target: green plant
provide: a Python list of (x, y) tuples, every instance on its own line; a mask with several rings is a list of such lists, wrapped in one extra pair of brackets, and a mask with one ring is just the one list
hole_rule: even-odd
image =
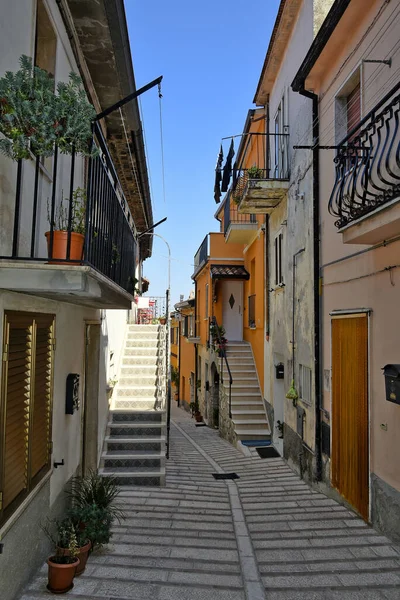
[(280, 435), (279, 434), (279, 438), (283, 438), (284, 430), (284, 423), (279, 420), (277, 420), (276, 428), (278, 431)]
[(172, 384), (176, 387), (178, 387), (179, 383), (179, 378), (180, 380), (179, 373), (179, 369), (178, 371), (177, 367), (171, 366), (171, 380)]
[[(56, 554), (50, 559), (57, 564), (71, 564), (75, 562), (80, 547), (84, 546), (87, 542), (88, 538), (83, 532), (79, 532), (70, 518), (65, 518), (61, 520), (54, 519), (54, 520), (47, 519), (46, 523), (42, 525), (42, 529), (53, 544), (56, 550)], [(64, 554), (66, 549), (69, 554)]]
[(118, 485), (114, 477), (102, 477), (95, 470), (90, 470), (87, 476), (83, 477), (77, 477), (72, 480), (71, 488), (69, 494), (73, 502), (73, 506), (82, 507), (95, 505), (101, 509), (106, 509), (112, 519), (116, 518), (119, 521), (125, 517), (124, 511), (114, 503), (120, 491)]
[(111, 537), (111, 528), (113, 520), (112, 516), (106, 508), (97, 506), (96, 504), (87, 504), (89, 505), (76, 506), (72, 507), (69, 512), (69, 516), (74, 526), (75, 530), (79, 532), (82, 537), (92, 543), (92, 548), (94, 548), (108, 543)]
[(111, 261), (113, 265), (118, 263), (120, 260), (121, 256), (117, 246), (113, 242), (112, 247), (112, 251), (111, 255), (112, 261)]
[[(78, 187), (74, 191), (72, 197), (71, 231), (76, 233), (85, 234), (86, 205), (87, 197), (86, 192), (83, 188)], [(53, 225), (54, 230), (63, 231), (68, 230), (69, 224), (70, 199), (64, 197), (62, 190), (60, 204), (56, 207), (54, 216)], [(47, 214), (49, 223), (51, 226), (51, 216), (49, 198), (47, 201)]]
[(20, 69), (14, 73), (8, 70), (0, 80), (0, 131), (6, 139), (0, 139), (0, 152), (14, 160), (29, 158), (31, 150), (36, 156), (52, 156), (56, 144), (62, 153), (72, 153), (73, 150), (84, 155), (97, 154), (96, 147), (91, 147), (92, 133), (92, 123), (96, 115), (94, 107), (89, 103), (82, 83), (78, 75), (71, 71), (68, 83), (59, 82), (55, 93), (54, 88), (54, 78), (44, 70), (34, 66), (30, 57), (22, 55), (20, 59)]
[(32, 59), (23, 54), (20, 59), (20, 69), (14, 73), (8, 70), (0, 80), (0, 131), (6, 139), (0, 139), (0, 152), (14, 160), (17, 160), (30, 157), (30, 148), (38, 156), (52, 156), (59, 126), (58, 113), (56, 99), (54, 92), (54, 81), (47, 72), (37, 67), (32, 67)]
[(298, 393), (296, 388), (294, 378), (291, 383), (291, 385), (287, 393), (286, 392), (286, 397), (287, 399), (291, 399), (293, 402), (293, 406), (296, 406), (298, 397)]
[(247, 174), (249, 179), (261, 179), (263, 174), (263, 173), (262, 169), (258, 168), (258, 167), (254, 165), (247, 170)]

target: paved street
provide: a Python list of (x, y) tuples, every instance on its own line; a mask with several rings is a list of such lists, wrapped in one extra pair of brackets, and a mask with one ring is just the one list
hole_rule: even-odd
[[(261, 459), (256, 456), (246, 458), (207, 427), (195, 427), (194, 421), (182, 410), (174, 408), (171, 429), (171, 457), (167, 467), (167, 486), (163, 488), (125, 488), (120, 497), (128, 518), (121, 526), (115, 527), (112, 545), (100, 554), (91, 556), (85, 573), (78, 579), (69, 595), (90, 600), (260, 600), (265, 598), (269, 600), (398, 600), (400, 596), (400, 552), (398, 547), (369, 527), (355, 515), (334, 501), (310, 489), (286, 465), (282, 459)], [(21, 596), (21, 600), (48, 599), (46, 566)], [(217, 472), (236, 472), (240, 478), (235, 481), (216, 481), (211, 474)]]

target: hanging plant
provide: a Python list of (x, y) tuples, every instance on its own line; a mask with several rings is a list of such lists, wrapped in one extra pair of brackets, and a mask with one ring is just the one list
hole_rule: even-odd
[(32, 67), (32, 59), (24, 55), (20, 59), (21, 68), (14, 73), (7, 71), (0, 81), (0, 131), (6, 138), (0, 140), (0, 152), (14, 160), (17, 160), (30, 157), (30, 148), (38, 156), (52, 156), (54, 149), (54, 145), (59, 129), (56, 98), (54, 92), (54, 81), (47, 72), (37, 67)]
[(291, 383), (291, 385), (287, 393), (286, 394), (286, 398), (292, 400), (295, 407), (298, 397), (298, 393), (296, 389), (294, 379), (293, 379)]
[(49, 73), (33, 65), (30, 57), (22, 55), (20, 59), (20, 69), (14, 73), (9, 70), (0, 80), (0, 132), (4, 137), (0, 142), (0, 152), (13, 160), (28, 159), (32, 153), (37, 156), (49, 157), (54, 153), (55, 144), (63, 154), (70, 154), (73, 150), (84, 155), (97, 154), (95, 147), (91, 150), (92, 123), (96, 115), (95, 108), (89, 103), (79, 75), (71, 72), (68, 83), (58, 82), (56, 94), (54, 90), (54, 79)]

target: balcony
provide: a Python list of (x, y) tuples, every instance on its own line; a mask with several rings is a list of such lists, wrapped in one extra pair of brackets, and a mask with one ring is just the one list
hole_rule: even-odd
[[(96, 126), (94, 139), (100, 153), (87, 161), (87, 189), (82, 189), (86, 167), (83, 159), (77, 156), (58, 156), (56, 147), (53, 157), (44, 161), (34, 157), (18, 162), (13, 179), (8, 178), (13, 169), (8, 167), (7, 177), (11, 183), (9, 193), (3, 195), (2, 200), (4, 211), (0, 218), (0, 229), (2, 233), (0, 244), (0, 288), (4, 289), (96, 308), (131, 308), (136, 262), (138, 258), (138, 245), (134, 235), (134, 224), (105, 141), (100, 128)], [(60, 252), (56, 236), (61, 233), (65, 237), (64, 252)], [(68, 200), (75, 197), (80, 189), (80, 202), (74, 204)], [(74, 251), (76, 236), (80, 237), (81, 247)], [(75, 228), (79, 220), (79, 234)]]
[(399, 125), (400, 97), (399, 92), (399, 82), (360, 122), (339, 145), (335, 162), (336, 178), (329, 202), (329, 212), (337, 218), (335, 225), (342, 234), (343, 243), (364, 244), (375, 244), (400, 234), (400, 136)]
[(199, 272), (208, 261), (209, 253), (209, 235), (206, 235), (194, 257), (194, 272), (193, 277)]
[(245, 165), (250, 163), (249, 157), (243, 159), (242, 164), (234, 173), (232, 197), (237, 204), (239, 213), (250, 214), (269, 214), (287, 195), (289, 184), (289, 134), (275, 134), (249, 134), (246, 144), (251, 145), (252, 137), (257, 136), (258, 148), (260, 144), (260, 135), (263, 142), (263, 150), (257, 154), (254, 167), (244, 168)]
[(243, 243), (233, 244), (227, 245), (225, 236), (223, 232), (212, 232), (206, 235), (194, 257), (194, 272), (192, 276), (193, 280), (208, 262), (210, 265), (217, 264), (243, 264)]
[(225, 202), (224, 209), (224, 234), (227, 243), (233, 243), (248, 244), (253, 240), (258, 229), (258, 224), (256, 215), (252, 214), (240, 214), (237, 207), (234, 202), (231, 204), (229, 196), (228, 196)]

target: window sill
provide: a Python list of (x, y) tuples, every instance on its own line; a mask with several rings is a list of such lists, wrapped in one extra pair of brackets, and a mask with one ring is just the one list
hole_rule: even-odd
[(3, 525), (0, 529), (0, 539), (2, 540), (3, 538), (14, 525), (35, 497), (44, 486), (50, 478), (53, 472), (52, 467), (50, 470), (41, 480), (15, 511)]

